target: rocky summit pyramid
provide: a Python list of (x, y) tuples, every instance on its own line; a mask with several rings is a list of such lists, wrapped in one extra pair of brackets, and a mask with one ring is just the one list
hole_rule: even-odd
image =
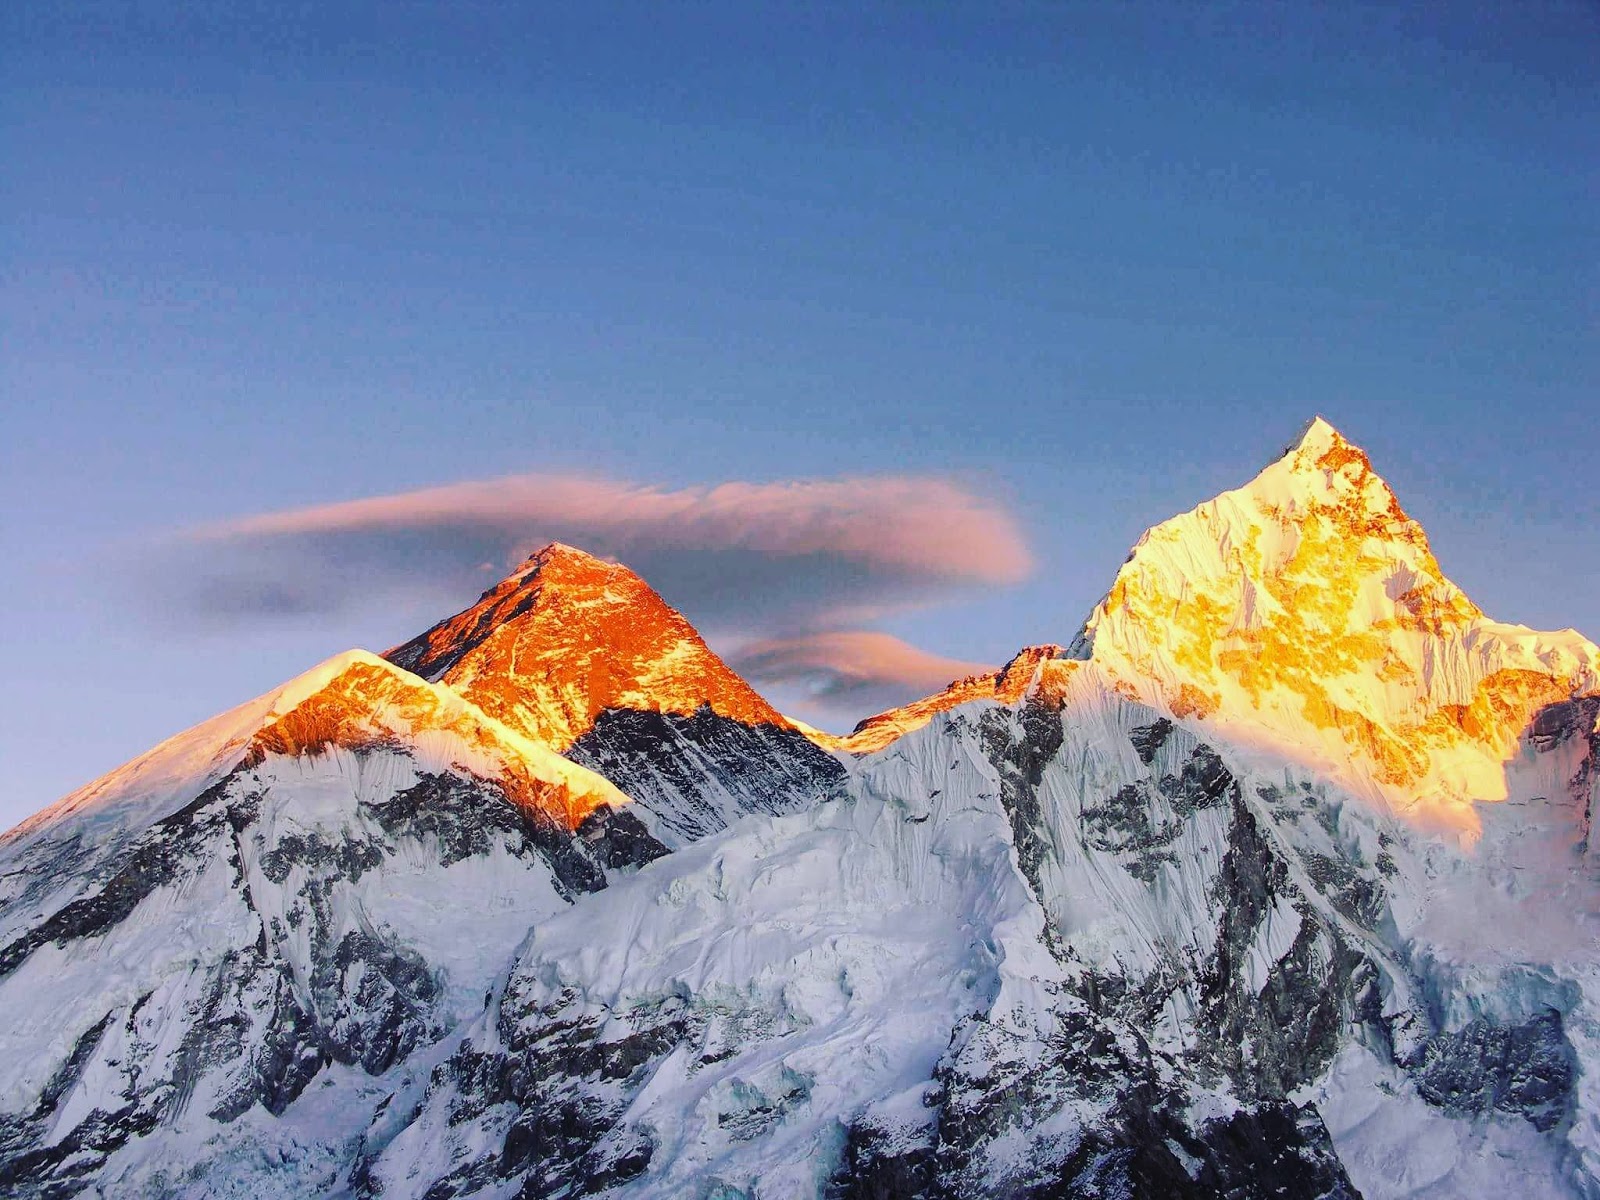
[(602, 773), (630, 795), (653, 834), (672, 847), (719, 829), (748, 812), (781, 813), (811, 806), (842, 785), (845, 773), (839, 762), (768, 704), (709, 648), (692, 625), (629, 569), (558, 543), (543, 548), (469, 608), (388, 653), (391, 662), (442, 684), (505, 725)]
[(613, 711), (656, 712), (690, 717), (703, 709), (746, 726), (794, 727), (710, 650), (690, 623), (627, 568), (555, 542), (536, 553), (474, 605), (386, 654), (391, 661), (429, 680), (444, 683), (483, 710), (542, 744), (566, 751)]
[(1253, 481), (1147, 532), (1079, 632), (828, 740), (775, 713), (635, 574), (565, 546), (544, 549), (471, 607), (380, 658), (355, 651), (169, 742), (11, 831), (0, 843), (0, 1188), (5, 1196), (680, 1197), (1597, 1197), (1600, 1186), (1600, 875), (1589, 845), (1600, 780), (1600, 652), (1584, 638), (1493, 623), (1454, 586), (1367, 457), (1320, 419)]

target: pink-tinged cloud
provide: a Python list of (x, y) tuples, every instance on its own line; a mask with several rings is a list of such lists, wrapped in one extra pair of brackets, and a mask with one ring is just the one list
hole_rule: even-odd
[(816, 708), (853, 720), (936, 693), (955, 680), (992, 670), (992, 666), (930, 654), (884, 632), (852, 630), (823, 632), (746, 644), (729, 656), (731, 665), (755, 683), (795, 690)]
[(439, 487), (251, 517), (200, 529), (181, 541), (182, 563), (165, 564), (161, 576), (194, 582), (184, 599), (186, 610), (211, 619), (246, 620), (268, 615), (324, 613), (383, 599), (386, 592), (414, 597), (435, 592), (465, 603), (540, 545), (556, 539), (625, 562), (694, 620), (712, 627), (750, 631), (835, 626), (939, 599), (961, 589), (1010, 585), (1027, 577), (1033, 561), (1017, 522), (1002, 506), (948, 480), (925, 477), (876, 477), (760, 483), (739, 482), (673, 489), (567, 475), (525, 475)]
[(501, 531), (520, 554), (550, 539), (530, 529), (581, 529), (606, 544), (666, 543), (682, 549), (748, 550), (773, 558), (794, 558), (821, 553), (937, 579), (1003, 584), (1019, 582), (1031, 569), (1031, 557), (1013, 519), (1002, 509), (943, 479), (894, 477), (756, 483), (736, 482), (671, 490), (584, 477), (527, 475), (460, 484), (246, 518), (200, 531), (201, 536), (221, 539), (460, 528)]

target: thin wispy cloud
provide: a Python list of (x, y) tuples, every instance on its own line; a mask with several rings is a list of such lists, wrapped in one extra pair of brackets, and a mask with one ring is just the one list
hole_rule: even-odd
[(930, 694), (963, 677), (992, 669), (988, 665), (930, 654), (882, 631), (836, 630), (761, 641), (745, 645), (729, 656), (733, 667), (757, 684), (795, 689), (814, 710), (834, 715), (850, 713), (858, 717), (887, 709)]
[(704, 628), (751, 635), (838, 628), (907, 607), (937, 602), (971, 589), (1017, 584), (1029, 574), (1033, 561), (1018, 524), (1003, 506), (951, 481), (934, 477), (893, 476), (763, 483), (738, 482), (672, 489), (614, 480), (562, 475), (520, 475), (259, 515), (196, 529), (161, 547), (148, 576), (164, 611), (186, 618), (222, 625), (337, 614), (397, 600), (465, 604), (545, 542), (560, 540), (627, 564)]

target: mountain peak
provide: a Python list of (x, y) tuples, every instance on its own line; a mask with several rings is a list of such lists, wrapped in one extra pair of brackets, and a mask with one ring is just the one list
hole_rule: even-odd
[(409, 641), (386, 652), (384, 658), (431, 681), (437, 682), (502, 626), (516, 620), (539, 604), (552, 605), (558, 593), (568, 603), (586, 606), (627, 607), (631, 599), (647, 609), (660, 599), (635, 575), (620, 563), (608, 562), (562, 542), (551, 542), (525, 559), (513, 572), (483, 594), (473, 605)]
[(1304, 425), (1296, 438), (1285, 450), (1285, 454), (1299, 453), (1319, 456), (1336, 447), (1350, 445), (1347, 439), (1329, 422), (1319, 414), (1315, 416)]
[(1267, 521), (1345, 545), (1352, 554), (1369, 542), (1392, 543), (1396, 553), (1414, 558), (1417, 571), (1452, 591), (1434, 559), (1424, 529), (1404, 511), (1390, 485), (1377, 473), (1365, 450), (1346, 438), (1321, 416), (1316, 416), (1278, 461), (1268, 466), (1250, 484), (1197, 509), (1197, 513), (1235, 497), (1252, 499)]
[(604, 572), (620, 566), (572, 545), (553, 540), (528, 556), (512, 574), (511, 578), (541, 571), (597, 571)]
[[(1341, 485), (1366, 493), (1372, 510), (1387, 512), (1421, 532), (1402, 511), (1388, 483), (1377, 474), (1365, 450), (1347, 438), (1322, 416), (1316, 416), (1306, 425), (1300, 436), (1285, 452), (1282, 458), (1292, 476), (1320, 481), (1325, 487), (1333, 488)], [(1263, 475), (1271, 474), (1270, 466)]]
[(560, 751), (581, 737), (604, 710), (625, 709), (691, 715), (703, 706), (744, 724), (789, 727), (789, 723), (712, 652), (691, 624), (630, 569), (561, 543), (551, 543), (534, 554), (475, 604), (384, 655), (387, 659), (429, 680), (447, 684), (506, 725)]
[(1124, 685), (1179, 717), (1214, 719), (1320, 759), (1402, 804), (1421, 796), (1496, 798), (1503, 763), (1536, 708), (1595, 685), (1600, 662), (1594, 647), (1575, 635), (1541, 634), (1492, 622), (1443, 573), (1420, 526), (1406, 514), (1365, 453), (1318, 416), (1282, 457), (1245, 485), (1146, 531), (1072, 647), (1074, 657), (1093, 659)]

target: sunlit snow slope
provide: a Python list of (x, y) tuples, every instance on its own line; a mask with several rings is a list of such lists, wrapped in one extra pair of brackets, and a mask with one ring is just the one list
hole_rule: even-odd
[(1364, 454), (1319, 417), (1295, 446), (1251, 483), (1147, 531), (1086, 624), (1072, 654), (1092, 658), (1133, 694), (1225, 728), (1240, 739), (1312, 762), (1353, 787), (1426, 819), (1474, 832), (1472, 802), (1505, 798), (1504, 765), (1536, 711), (1600, 689), (1600, 649), (1574, 631), (1544, 633), (1491, 621), (1442, 573), (1421, 527), (1408, 517)]

